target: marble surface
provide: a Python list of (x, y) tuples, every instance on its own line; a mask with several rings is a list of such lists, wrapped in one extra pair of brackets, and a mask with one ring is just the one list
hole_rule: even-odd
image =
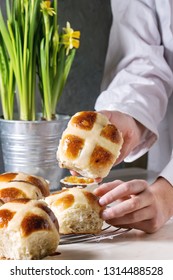
[(60, 245), (58, 248), (58, 255), (45, 258), (51, 260), (113, 260), (172, 260), (173, 258), (173, 219), (170, 219), (160, 230), (155, 233), (151, 234), (147, 234), (141, 231), (132, 229), (132, 230), (122, 235), (114, 237), (113, 239), (108, 239), (98, 242), (83, 243)]

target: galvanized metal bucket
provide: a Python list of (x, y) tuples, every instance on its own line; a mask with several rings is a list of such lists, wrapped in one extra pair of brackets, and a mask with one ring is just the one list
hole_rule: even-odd
[(50, 182), (50, 190), (55, 190), (60, 188), (59, 180), (67, 174), (67, 170), (60, 169), (56, 158), (56, 153), (59, 142), (61, 136), (63, 131), (66, 127), (70, 117), (66, 115), (57, 115), (57, 119), (52, 121), (41, 121), (43, 120), (34, 121), (6, 120), (0, 119), (0, 126), (1, 138), (2, 152), (5, 172), (16, 172), (20, 171), (35, 175), (41, 176)]

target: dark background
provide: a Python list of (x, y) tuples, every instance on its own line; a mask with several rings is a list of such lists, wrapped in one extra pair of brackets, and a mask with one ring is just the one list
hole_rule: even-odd
[[(59, 22), (60, 26), (65, 26), (67, 21), (69, 21), (73, 29), (81, 31), (80, 47), (77, 51), (75, 59), (64, 91), (57, 108), (57, 112), (72, 115), (77, 112), (83, 110), (93, 110), (94, 108), (95, 101), (100, 92), (100, 86), (102, 78), (105, 58), (107, 47), (109, 34), (112, 18), (111, 9), (109, 0), (59, 0)], [(0, 7), (3, 13), (5, 10), (5, 0), (0, 0)], [(2, 154), (0, 150), (0, 172), (3, 172)], [(39, 109), (39, 103), (38, 105), (38, 111)]]

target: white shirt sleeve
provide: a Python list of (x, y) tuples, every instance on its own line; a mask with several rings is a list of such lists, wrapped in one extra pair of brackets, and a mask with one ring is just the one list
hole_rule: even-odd
[(146, 130), (140, 144), (126, 159), (126, 161), (132, 161), (144, 154), (153, 144), (158, 139), (158, 125), (164, 117), (167, 109), (168, 99), (172, 93), (173, 83), (173, 74), (164, 56), (164, 48), (159, 30), (158, 19), (156, 15), (155, 7), (152, 0), (143, 1), (133, 0), (112, 0), (112, 6), (113, 20), (105, 66), (104, 76), (102, 86), (103, 91), (98, 98), (95, 105), (95, 110), (114, 110), (126, 113), (132, 116), (146, 127)]
[(168, 182), (173, 185), (173, 171), (172, 173), (173, 167), (173, 157), (172, 157), (168, 164), (166, 166), (159, 175), (160, 176), (165, 177), (163, 178), (167, 179)]

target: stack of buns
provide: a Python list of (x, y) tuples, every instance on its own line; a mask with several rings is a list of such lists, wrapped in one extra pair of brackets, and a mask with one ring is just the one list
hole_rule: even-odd
[(83, 111), (75, 114), (70, 120), (67, 127), (63, 133), (58, 147), (57, 154), (57, 159), (61, 168), (65, 168), (73, 170), (85, 177), (91, 178), (106, 177), (110, 171), (113, 165), (119, 156), (120, 152), (123, 142), (123, 138), (121, 132), (114, 126), (116, 125), (111, 124), (106, 116), (100, 113), (92, 111)]
[(72, 188), (65, 188), (51, 194), (49, 193), (47, 183), (41, 178), (23, 173), (5, 173), (0, 175), (0, 189), (1, 193), (0, 206), (0, 258), (11, 259), (41, 259), (51, 254), (56, 252), (60, 239), (60, 234), (96, 234), (100, 232), (102, 228), (103, 222), (101, 218), (101, 212), (104, 208), (99, 205), (97, 197), (91, 192), (83, 188), (77, 186)]
[[(69, 169), (75, 171), (82, 176), (90, 179), (105, 178), (116, 161), (120, 154), (123, 143), (123, 138), (122, 134), (115, 125), (111, 124), (106, 116), (98, 112), (92, 111), (83, 111), (75, 114), (71, 118), (61, 137), (57, 151), (57, 159), (60, 167)], [(71, 184), (72, 188), (64, 189), (62, 191), (46, 197), (46, 201), (55, 214), (60, 224), (60, 233), (64, 234), (75, 233), (99, 233), (102, 227), (103, 221), (101, 218), (101, 212), (103, 209), (99, 204), (96, 196), (89, 190), (80, 188), (75, 184)], [(61, 183), (66, 184), (65, 180), (61, 181)]]
[(111, 124), (103, 114), (90, 111), (76, 113), (70, 120), (66, 129), (63, 133), (57, 151), (57, 157), (60, 167), (70, 169), (75, 171), (86, 178), (77, 178), (83, 186), (79, 187), (74, 180), (75, 177), (70, 177), (70, 182), (64, 179), (61, 183), (65, 184), (70, 183), (69, 187), (50, 194), (48, 182), (41, 177), (27, 174), (22, 172), (10, 173), (5, 173), (0, 175), (0, 257), (10, 259), (41, 259), (55, 252), (60, 240), (60, 234), (97, 234), (102, 230), (103, 222), (101, 214), (105, 207), (100, 206), (97, 197), (89, 189), (83, 188), (95, 183), (95, 178), (102, 178), (106, 177), (119, 155), (123, 142), (122, 134), (115, 126)]

